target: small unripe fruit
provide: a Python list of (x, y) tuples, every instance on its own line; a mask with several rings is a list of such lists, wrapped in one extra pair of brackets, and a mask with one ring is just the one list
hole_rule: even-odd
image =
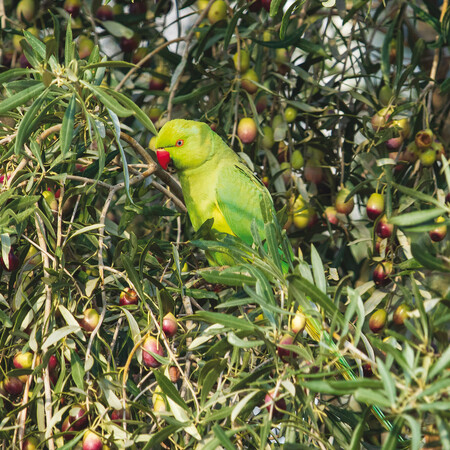
[(280, 170), (282, 171), (282, 175), (283, 179), (286, 184), (289, 183), (289, 182), (291, 178), (291, 166), (289, 162), (284, 162), (280, 164)]
[(25, 439), (22, 444), (22, 450), (35, 450), (38, 448), (39, 442), (37, 438), (33, 437), (29, 437)]
[(434, 164), (436, 160), (436, 155), (437, 157), (435, 150), (431, 148), (425, 150), (420, 154), (419, 158), (422, 165), (426, 167), (430, 167)]
[(133, 305), (138, 304), (138, 300), (139, 300), (138, 296), (135, 290), (128, 287), (126, 287), (120, 294), (119, 298), (119, 302), (120, 306)]
[(262, 127), (263, 137), (261, 138), (261, 142), (264, 149), (266, 149), (270, 150), (273, 146), (275, 142), (274, 139), (274, 134), (273, 130), (269, 125), (268, 127), (267, 125)]
[(17, 16), (20, 20), (24, 19), (25, 21), (30, 22), (32, 21), (35, 15), (35, 11), (36, 9), (34, 0), (20, 0), (18, 4), (17, 5), (16, 12)]
[(177, 366), (170, 366), (169, 369), (169, 376), (172, 383), (176, 383), (179, 380), (180, 376), (180, 371)]
[(402, 137), (398, 136), (399, 137), (394, 137), (389, 139), (385, 142), (386, 146), (389, 150), (396, 150), (400, 148), (404, 140)]
[(152, 90), (162, 90), (166, 87), (166, 83), (167, 84), (165, 79), (157, 76), (158, 75), (152, 75), (152, 76), (149, 83), (149, 89)]
[(48, 205), (52, 211), (56, 211), (58, 209), (58, 205), (54, 192), (50, 188), (42, 192), (42, 196), (43, 196), (45, 201)]
[(323, 170), (318, 161), (314, 159), (308, 159), (305, 166), (304, 174), (306, 181), (316, 184), (319, 184), (323, 179)]
[(207, 0), (197, 0), (197, 4), (199, 11), (201, 11), (205, 9), (208, 5), (209, 1)]
[(241, 84), (243, 89), (244, 89), (251, 94), (255, 93), (258, 89), (257, 85), (254, 84), (254, 82), (259, 82), (259, 78), (257, 74), (254, 69), (249, 69), (242, 75), (242, 79)]
[(82, 319), (80, 322), (81, 327), (85, 330), (89, 332), (93, 331), (95, 329), (99, 322), (100, 318), (100, 316), (96, 310), (92, 308), (91, 308), (84, 310)]
[(76, 431), (80, 431), (88, 426), (88, 415), (85, 409), (79, 405), (75, 405), (75, 406), (71, 408), (68, 416), (70, 425), (70, 429)]
[(55, 355), (51, 355), (49, 359), (48, 366), (49, 371), (51, 372), (55, 372), (59, 365), (58, 360)]
[(178, 325), (177, 320), (173, 314), (172, 313), (168, 313), (163, 317), (162, 329), (165, 334), (168, 338), (172, 337), (177, 333)]
[(298, 170), (302, 168), (304, 164), (304, 159), (302, 154), (299, 150), (295, 150), (292, 154), (291, 159), (291, 165), (293, 169)]
[(61, 426), (61, 432), (64, 433), (64, 438), (65, 440), (69, 440), (73, 438), (74, 437), (74, 433), (71, 433), (74, 431), (71, 427), (69, 416), (67, 416), (63, 422)]
[(392, 97), (392, 89), (387, 85), (383, 85), (380, 90), (378, 97), (379, 101), (382, 106), (387, 106), (389, 103)]
[(146, 1), (138, 1), (136, 0), (130, 4), (130, 10), (129, 8), (130, 15), (141, 15), (146, 14), (147, 10), (147, 6), (145, 2)]
[(377, 112), (372, 118), (371, 121), (372, 127), (374, 131), (378, 131), (386, 127), (393, 109), (394, 108), (383, 108)]
[(292, 208), (293, 218), (293, 222), (296, 228), (301, 229), (305, 229), (308, 225), (310, 218), (310, 211), (307, 204), (301, 196), (298, 196), (293, 204)]
[(87, 37), (84, 36), (79, 38), (78, 45), (78, 52), (79, 56), (81, 59), (88, 58), (92, 52), (94, 48), (95, 44), (93, 40)]
[(408, 305), (403, 303), (398, 306), (395, 311), (393, 317), (393, 322), (397, 325), (403, 325), (405, 321), (408, 317), (408, 312), (409, 314), (410, 309)]
[[(445, 225), (440, 225), (435, 228), (434, 229), (429, 231), (429, 235), (432, 241), (437, 242), (442, 241), (445, 237), (447, 233), (447, 225), (443, 224)], [(442, 223), (445, 222), (445, 218), (441, 216), (435, 220), (436, 224)]]
[(216, 0), (211, 6), (208, 12), (208, 19), (212, 25), (222, 20), (226, 19), (227, 15), (227, 6), (225, 1), (223, 0)]
[(377, 224), (376, 229), (376, 234), (383, 239), (388, 238), (392, 235), (394, 229), (394, 225), (388, 222), (387, 216), (383, 214), (383, 216), (379, 221)]
[[(149, 49), (145, 47), (138, 47), (133, 53), (132, 58), (132, 62), (133, 64), (137, 64), (141, 62), (141, 60), (149, 54)], [(148, 66), (148, 61), (144, 63), (143, 63), (142, 67), (144, 67)]]
[(378, 286), (385, 286), (390, 283), (390, 276), (392, 272), (393, 268), (392, 263), (388, 261), (384, 261), (383, 263), (379, 263), (375, 268), (373, 274), (373, 279), (374, 283)]
[(130, 53), (137, 49), (139, 45), (140, 41), (140, 40), (137, 36), (133, 36), (130, 38), (122, 37), (120, 41), (120, 45), (121, 49), (124, 53)]
[(385, 202), (384, 203), (384, 198), (381, 194), (377, 193), (373, 193), (369, 198), (366, 206), (367, 216), (372, 220), (374, 220), (380, 215), (384, 212)]
[(13, 360), (13, 364), (15, 368), (20, 369), (29, 369), (32, 367), (33, 355), (31, 352), (27, 352), (23, 353), (19, 352), (14, 356)]
[(346, 215), (350, 214), (354, 207), (354, 199), (352, 198), (346, 201), (345, 200), (350, 193), (350, 190), (346, 188), (342, 188), (338, 193), (335, 203), (335, 207), (338, 213), (344, 214)]
[(371, 365), (368, 363), (362, 365), (363, 375), (365, 378), (369, 378), (373, 376), (373, 373)]
[(386, 323), (387, 319), (387, 314), (385, 310), (383, 309), (379, 309), (372, 314), (369, 321), (369, 327), (373, 333), (379, 333), (384, 327)]
[(79, 0), (65, 0), (63, 7), (66, 12), (72, 16), (72, 18), (76, 18), (79, 14), (80, 9), (81, 5), (81, 1)]
[(9, 394), (14, 397), (17, 396), (22, 393), (24, 386), (22, 382), (19, 378), (15, 377), (8, 377), (4, 379), (3, 384), (4, 390)]
[(142, 353), (144, 365), (148, 367), (157, 368), (162, 364), (154, 358), (155, 357), (148, 352), (154, 353), (160, 356), (164, 356), (164, 350), (162, 344), (159, 343), (157, 339), (150, 335), (144, 342), (142, 347), (144, 348)]
[(292, 336), (288, 335), (284, 335), (279, 342), (277, 346), (277, 353), (280, 358), (285, 362), (288, 362), (289, 360), (293, 355), (293, 353), (289, 350), (285, 348), (282, 347), (285, 345), (293, 345), (294, 340)]
[(148, 112), (148, 115), (150, 119), (153, 123), (156, 123), (159, 119), (161, 116), (163, 112), (163, 110), (158, 107), (151, 107)]
[(97, 9), (96, 14), (96, 16), (99, 20), (104, 21), (109, 21), (113, 19), (114, 15), (112, 7), (109, 5), (102, 5)]
[(306, 325), (306, 317), (301, 311), (297, 311), (297, 313), (292, 317), (291, 322), (291, 328), (294, 333), (298, 333), (303, 331)]
[(158, 413), (161, 413), (166, 411), (167, 410), (166, 405), (166, 401), (165, 403), (164, 396), (160, 393), (162, 392), (160, 387), (158, 386), (157, 386), (152, 396), (153, 410)]
[[(283, 416), (283, 412), (282, 411), (286, 410), (286, 403), (284, 399), (277, 399), (274, 394), (274, 390), (270, 390), (266, 395), (264, 400), (266, 407), (266, 409), (270, 412), (271, 408), (273, 412), (273, 417), (277, 417), (278, 418)], [(279, 396), (278, 394), (277, 397)]]
[[(240, 58), (238, 58), (238, 53), (237, 53), (233, 56), (233, 60), (234, 64), (236, 70), (238, 70), (243, 73), (245, 73), (250, 67), (250, 58), (249, 53), (245, 50), (241, 49), (240, 52)], [(240, 62), (240, 66), (238, 69), (238, 62)]]
[(237, 133), (240, 139), (243, 143), (248, 144), (252, 143), (255, 139), (257, 135), (257, 128), (255, 122), (252, 118), (243, 118), (239, 121), (237, 129)]
[(121, 422), (125, 419), (126, 420), (131, 420), (131, 414), (129, 408), (124, 408), (126, 409), (114, 410), (111, 414), (111, 420), (115, 422)]
[(434, 141), (431, 146), (432, 150), (434, 150), (436, 154), (436, 159), (440, 161), (442, 156), (445, 156), (445, 149), (442, 143), (437, 141)]
[(19, 267), (20, 263), (19, 259), (11, 248), (10, 251), (8, 255), (8, 267), (6, 264), (3, 260), (2, 256), (0, 256), (0, 263), (3, 269), (10, 272), (16, 271)]
[(337, 212), (336, 208), (333, 206), (329, 206), (325, 208), (323, 215), (323, 217), (327, 219), (330, 223), (334, 225), (338, 225), (339, 221), (338, 217), (336, 216)]
[(256, 109), (258, 114), (260, 114), (266, 109), (268, 101), (266, 95), (261, 95), (256, 102)]
[(287, 107), (284, 112), (284, 114), (286, 122), (290, 123), (294, 121), (296, 119), (297, 115), (297, 111), (295, 108), (291, 107)]
[(433, 142), (434, 135), (432, 131), (433, 130), (427, 129), (420, 131), (416, 134), (415, 138), (415, 142), (417, 146), (420, 150), (424, 150), (429, 148)]
[(83, 440), (82, 450), (102, 450), (103, 446), (103, 444), (101, 438), (95, 433), (89, 430), (84, 433)]

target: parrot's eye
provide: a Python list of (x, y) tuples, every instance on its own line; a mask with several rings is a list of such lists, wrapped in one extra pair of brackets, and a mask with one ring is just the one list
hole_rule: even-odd
[(183, 146), (184, 142), (184, 140), (178, 140), (175, 145), (178, 147), (179, 147)]

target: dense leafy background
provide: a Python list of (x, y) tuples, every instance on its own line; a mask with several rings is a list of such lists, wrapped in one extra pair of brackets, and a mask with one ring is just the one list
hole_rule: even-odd
[[(335, 2), (263, 0), (228, 2), (224, 19), (215, 22), (208, 10), (212, 2), (110, 2), (115, 11), (99, 12), (101, 1), (39, 1), (33, 13), (15, 7), (17, 2), (0, 1), (1, 27), (0, 229), (2, 265), (0, 283), (0, 438), (4, 449), (19, 446), (24, 438), (40, 448), (72, 448), (80, 445), (86, 431), (64, 432), (61, 424), (81, 406), (87, 413), (87, 427), (111, 448), (262, 448), (284, 444), (284, 448), (420, 448), (425, 445), (449, 449), (448, 402), (450, 352), (448, 348), (450, 240), (432, 241), (429, 234), (439, 216), (448, 226), (450, 171), (445, 152), (449, 143), (449, 2)], [(208, 223), (194, 234), (175, 178), (155, 164), (152, 137), (166, 120), (177, 117), (199, 120), (208, 122), (270, 188), (279, 219), (266, 217), (268, 245), (258, 242), (252, 249), (230, 236), (209, 242)], [(387, 221), (396, 227), (387, 238), (379, 239), (376, 230), (382, 219), (368, 220), (365, 204), (374, 191), (383, 195)], [(289, 322), (299, 308), (321, 325), (321, 334), (294, 333)], [(164, 351), (151, 370), (143, 362), (142, 345), (149, 334), (157, 338)], [(203, 251), (216, 248), (234, 256), (235, 267), (209, 268)], [(429, 153), (414, 148), (417, 134), (428, 128), (445, 150)], [(243, 143), (237, 125), (244, 116), (254, 119), (258, 135), (252, 143)], [(356, 204), (350, 215), (330, 211), (343, 187)], [(164, 316), (171, 311), (179, 321), (176, 335), (168, 339), (162, 331)], [(96, 309), (101, 317), (93, 332), (81, 327), (84, 310)], [(140, 300), (136, 306), (119, 306), (119, 296), (125, 288), (134, 288)], [(378, 263), (393, 270), (386, 283), (375, 284), (371, 275)], [(19, 352), (31, 352), (32, 368), (16, 369), (12, 360)], [(369, 318), (381, 309), (387, 312), (387, 323), (375, 334)], [(287, 259), (292, 246), (294, 258), (288, 273), (281, 271), (279, 247)], [(386, 127), (372, 126), (371, 119), (379, 111), (390, 114)], [(410, 312), (402, 325), (394, 316), (399, 306)], [(338, 359), (344, 357), (353, 375), (344, 377)], [(16, 394), (6, 388), (11, 379), (22, 376)], [(287, 335), (293, 338), (281, 358), (279, 344)], [(80, 3), (79, 13), (72, 20), (66, 11)], [(126, 406), (126, 414), (112, 415)]]

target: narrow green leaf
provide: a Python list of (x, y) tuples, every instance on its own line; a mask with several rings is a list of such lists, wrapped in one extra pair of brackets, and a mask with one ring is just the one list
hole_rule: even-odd
[(117, 116), (122, 117), (128, 117), (133, 114), (133, 112), (121, 106), (119, 102), (117, 102), (115, 98), (110, 95), (106, 93), (106, 89), (86, 82), (84, 80), (80, 80), (80, 83), (90, 90), (106, 108), (112, 110)]
[(76, 385), (80, 390), (84, 390), (84, 382), (85, 370), (80, 358), (77, 353), (73, 350), (71, 350), (71, 358), (70, 365), (71, 369), (70, 371), (72, 378)]
[(343, 315), (339, 312), (334, 304), (330, 298), (307, 280), (304, 278), (300, 279), (295, 276), (289, 276), (288, 279), (294, 286), (306, 295), (310, 297), (313, 302), (316, 303), (326, 311), (331, 317), (335, 317), (340, 325), (344, 327), (345, 321)]
[(300, 1), (302, 2), (293, 2), (289, 7), (284, 13), (282, 19), (279, 33), (280, 39), (284, 39), (285, 38), (287, 29), (290, 22), (290, 18), (293, 12), (301, 6), (304, 2), (305, 1)]
[(411, 430), (411, 450), (419, 450), (421, 446), (421, 428), (419, 422), (411, 416), (406, 414), (403, 414), (403, 418), (405, 419), (409, 426)]
[(195, 315), (190, 318), (196, 319), (203, 320), (209, 323), (217, 323), (236, 330), (249, 331), (254, 331), (257, 327), (252, 323), (246, 320), (239, 318), (226, 314), (207, 311), (197, 311)]
[(390, 402), (381, 392), (369, 389), (360, 388), (356, 390), (355, 395), (355, 399), (360, 402), (365, 403), (369, 405), (374, 405), (379, 406), (383, 408), (388, 408), (391, 406)]
[(238, 337), (235, 333), (231, 332), (230, 331), (227, 335), (227, 339), (230, 344), (239, 348), (256, 348), (262, 345), (264, 345), (264, 341), (260, 340), (245, 340)]
[(237, 12), (234, 13), (232, 18), (231, 20), (227, 26), (227, 28), (223, 42), (223, 48), (228, 49), (231, 38), (235, 32), (235, 29), (238, 21), (244, 12), (248, 10), (248, 5), (245, 4), (244, 6), (240, 8)]
[(203, 279), (209, 283), (213, 283), (224, 284), (228, 286), (242, 286), (245, 284), (250, 285), (254, 285), (256, 282), (255, 278), (251, 276), (247, 273), (235, 267), (236, 268), (231, 268), (220, 271), (215, 270), (209, 271), (203, 271), (199, 273)]
[(5, 99), (0, 102), (0, 114), (3, 114), (19, 106), (23, 105), (33, 98), (37, 96), (42, 93), (45, 89), (45, 84), (40, 84), (35, 86), (34, 86), (17, 93), (10, 97)]
[(164, 374), (157, 370), (153, 372), (159, 386), (164, 394), (169, 397), (177, 404), (190, 413), (190, 408), (183, 399), (173, 384)]
[(363, 435), (365, 424), (367, 419), (368, 413), (371, 410), (367, 407), (364, 411), (362, 416), (355, 429), (353, 430), (352, 437), (351, 441), (349, 445), (348, 450), (360, 450), (361, 446), (361, 439)]
[(439, 208), (442, 208), (443, 206), (437, 199), (431, 196), (419, 191), (415, 189), (409, 188), (400, 184), (395, 183), (391, 183), (393, 187), (397, 189), (403, 193), (411, 197), (424, 202), (433, 204)]
[(70, 63), (74, 58), (74, 46), (72, 34), (71, 24), (71, 20), (68, 20), (67, 23), (66, 33), (65, 40), (65, 55), (64, 53), (65, 66), (68, 67)]
[[(134, 345), (136, 345), (140, 342), (141, 338), (141, 334), (139, 326), (136, 320), (130, 312), (125, 308), (122, 309), (127, 319), (128, 323), (130, 332)], [(136, 353), (138, 361), (140, 364), (142, 361), (142, 349), (140, 348), (139, 347)]]
[(156, 129), (153, 123), (148, 116), (148, 115), (143, 112), (133, 101), (123, 94), (115, 91), (111, 89), (108, 89), (107, 92), (117, 99), (120, 103), (130, 110), (133, 111), (136, 117), (150, 132), (156, 136), (158, 134)]
[(90, 231), (99, 229), (104, 227), (104, 225), (102, 224), (94, 224), (82, 228), (78, 230), (71, 234), (67, 240), (69, 240), (75, 237), (76, 236), (86, 233)]
[(13, 68), (15, 69), (10, 69), (0, 74), (0, 85), (1, 85), (7, 82), (12, 79), (20, 77), (24, 75), (28, 75), (36, 73), (37, 71), (27, 68)]
[(441, 208), (435, 208), (419, 211), (415, 211), (390, 218), (389, 221), (392, 224), (404, 227), (416, 225), (432, 220), (437, 217), (445, 213), (445, 209)]
[(275, 17), (283, 1), (284, 0), (272, 0), (270, 4), (270, 17)]
[[(220, 443), (225, 449), (230, 450), (234, 450), (237, 448), (236, 447), (231, 441), (221, 427), (217, 424), (215, 424), (212, 428), (213, 431)], [(234, 430), (233, 433), (234, 435)]]
[(42, 350), (45, 351), (52, 346), (70, 334), (77, 332), (81, 328), (78, 326), (65, 326), (60, 328), (59, 328), (50, 334), (46, 340), (44, 342), (42, 346)]
[(123, 168), (123, 174), (125, 187), (125, 191), (128, 199), (132, 206), (134, 203), (130, 193), (130, 180), (128, 168), (128, 164), (126, 159), (126, 155), (122, 146), (120, 139), (120, 122), (117, 116), (113, 111), (108, 109), (108, 112), (111, 118), (114, 128), (114, 133), (116, 140), (117, 145), (119, 149), (121, 156)]
[(114, 36), (119, 38), (124, 37), (128, 39), (132, 38), (135, 32), (131, 29), (118, 22), (114, 21), (110, 21), (106, 20), (107, 21), (102, 21), (102, 25), (108, 32)]
[[(24, 116), (19, 126), (15, 142), (14, 150), (17, 155), (23, 152), (23, 146), (28, 138), (31, 134), (33, 130), (33, 123), (39, 110), (47, 96), (48, 90), (44, 90), (39, 96), (33, 103)], [(42, 162), (40, 162), (40, 163), (42, 167)], [(1, 109), (1, 103), (0, 106)]]
[(444, 260), (439, 259), (429, 253), (425, 246), (417, 243), (411, 243), (411, 249), (412, 253), (415, 259), (425, 267), (429, 269), (444, 272), (450, 272), (450, 265), (445, 263)]
[(431, 380), (437, 375), (444, 373), (445, 369), (450, 366), (450, 347), (449, 345), (433, 366), (432, 366), (428, 375), (428, 379)]
[(136, 67), (136, 65), (132, 63), (124, 61), (116, 61), (109, 60), (105, 61), (93, 63), (90, 63), (79, 69), (83, 71), (95, 69), (100, 67), (107, 68), (130, 68)]
[(321, 258), (313, 244), (311, 244), (311, 261), (315, 284), (324, 294), (326, 294), (327, 286), (326, 278), (325, 277), (325, 273)]
[(74, 125), (76, 105), (76, 94), (73, 94), (70, 99), (68, 106), (66, 110), (62, 121), (62, 125), (60, 134), (61, 146), (61, 151), (64, 156), (67, 153), (71, 145), (74, 131)]
[(381, 378), (382, 379), (386, 394), (389, 399), (391, 403), (391, 407), (396, 404), (396, 390), (394, 381), (389, 371), (381, 359), (377, 357), (377, 363)]
[[(183, 425), (181, 424), (175, 424), (169, 425), (164, 426), (161, 430), (152, 435), (151, 439), (147, 442), (143, 448), (143, 450), (148, 450), (153, 449), (158, 447), (160, 443), (167, 439), (169, 437), (175, 434)], [(81, 436), (82, 438), (82, 433)]]

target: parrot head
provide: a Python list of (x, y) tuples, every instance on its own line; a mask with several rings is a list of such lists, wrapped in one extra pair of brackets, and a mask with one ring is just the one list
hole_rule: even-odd
[(158, 161), (163, 168), (167, 169), (169, 162), (172, 161), (177, 170), (183, 170), (192, 169), (200, 166), (205, 162), (212, 157), (213, 151), (213, 132), (207, 124), (194, 121), (179, 119), (175, 119), (166, 123), (161, 129), (156, 140), (156, 150)]

